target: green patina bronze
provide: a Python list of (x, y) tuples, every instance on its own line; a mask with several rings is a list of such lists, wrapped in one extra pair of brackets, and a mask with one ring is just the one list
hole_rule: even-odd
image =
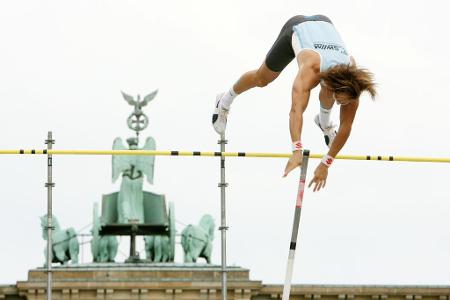
[[(99, 236), (116, 235), (129, 235), (131, 239), (130, 246), (130, 256), (125, 262), (141, 262), (135, 247), (135, 239), (137, 235), (145, 235), (145, 241), (146, 261), (153, 262), (173, 262), (175, 249), (175, 224), (173, 203), (167, 211), (165, 196), (144, 190), (144, 180), (153, 185), (155, 156), (127, 155), (112, 155), (112, 181), (116, 182), (121, 177), (121, 183), (119, 192), (103, 195), (102, 204), (102, 214), (98, 232)], [(158, 91), (154, 91), (141, 101), (139, 94), (136, 99), (126, 93), (122, 92), (124, 98), (134, 109), (127, 121), (129, 128), (135, 131), (136, 137), (131, 137), (126, 140), (129, 145), (125, 146), (121, 138), (117, 137), (113, 143), (113, 150), (156, 150), (155, 140), (151, 137), (147, 137), (143, 146), (139, 148), (139, 133), (148, 126), (148, 118), (142, 110), (156, 95)], [(96, 251), (103, 250), (96, 245)]]
[(144, 237), (145, 244), (146, 260), (148, 262), (173, 262), (175, 254), (175, 221), (174, 206), (172, 202), (169, 205), (169, 229), (170, 227), (169, 235), (150, 235)]
[(150, 101), (154, 99), (158, 91), (156, 90), (144, 97), (144, 98), (141, 102), (140, 95), (138, 95), (136, 100), (131, 96), (121, 91), (123, 97), (127, 102), (129, 104), (133, 106), (134, 110), (132, 114), (128, 117), (127, 122), (129, 128), (133, 130), (137, 133), (145, 129), (148, 125), (148, 117), (143, 113), (142, 108), (147, 105)]
[(181, 242), (184, 253), (184, 262), (188, 263), (195, 262), (200, 257), (204, 258), (208, 262), (206, 263), (211, 263), (212, 247), (212, 241), (214, 237), (214, 231), (215, 225), (212, 216), (205, 214), (201, 219), (198, 225), (189, 225), (182, 231), (181, 238)]
[(91, 251), (93, 259), (93, 262), (114, 262), (117, 254), (118, 248), (118, 242), (116, 236), (100, 236), (100, 218), (98, 212), (98, 204), (94, 202), (93, 217), (93, 227), (91, 231), (92, 235), (91, 243)]
[[(73, 264), (78, 264), (79, 245), (76, 232), (72, 227), (62, 230), (56, 217), (52, 216), (53, 221), (52, 224), (54, 228), (53, 230), (52, 237), (53, 244), (52, 247), (52, 263), (60, 263), (65, 265), (69, 263), (69, 260)], [(45, 216), (40, 217), (41, 222), (42, 236), (44, 240), (48, 241), (47, 228), (48, 225), (47, 220), (47, 215), (43, 215)], [(47, 255), (47, 245), (44, 252), (46, 259), (44, 266), (46, 268), (48, 264)]]
[(170, 262), (171, 249), (170, 244), (170, 240), (168, 236), (162, 235), (152, 235), (144, 237), (145, 244), (146, 260), (149, 262)]
[[(143, 185), (145, 176), (148, 183), (153, 183), (155, 156), (132, 156), (128, 155), (124, 156), (114, 155), (112, 158), (112, 179), (114, 183), (122, 175), (122, 180), (118, 197), (118, 223), (144, 223)], [(130, 150), (155, 150), (155, 140), (151, 137), (147, 137), (144, 147), (138, 148), (138, 138), (128, 138), (127, 141)], [(122, 150), (127, 149), (123, 144), (121, 138), (119, 137), (114, 140), (113, 147), (114, 150)]]

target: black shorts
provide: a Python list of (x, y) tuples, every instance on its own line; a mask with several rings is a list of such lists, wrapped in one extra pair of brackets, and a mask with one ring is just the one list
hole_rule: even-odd
[(282, 28), (280, 33), (272, 47), (266, 56), (265, 63), (269, 69), (275, 72), (280, 72), (295, 58), (295, 54), (292, 48), (292, 41), (293, 27), (296, 25), (306, 21), (323, 21), (327, 22), (332, 23), (330, 19), (323, 15), (306, 16), (302, 15), (298, 15), (289, 19)]

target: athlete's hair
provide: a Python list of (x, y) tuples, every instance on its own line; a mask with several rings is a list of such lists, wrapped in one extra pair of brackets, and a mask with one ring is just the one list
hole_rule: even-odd
[(359, 99), (360, 95), (363, 91), (367, 91), (371, 95), (371, 99), (375, 99), (376, 93), (375, 85), (373, 78), (373, 74), (367, 70), (359, 68), (353, 65), (339, 64), (319, 74), (321, 81), (323, 81), (327, 87), (331, 88), (335, 92), (349, 95), (353, 99)]

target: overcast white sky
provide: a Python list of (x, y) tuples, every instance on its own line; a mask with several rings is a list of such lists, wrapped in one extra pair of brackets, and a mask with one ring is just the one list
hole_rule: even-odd
[[(141, 136), (154, 136), (159, 150), (218, 150), (217, 136), (209, 123), (216, 94), (228, 88), (244, 72), (260, 65), (286, 20), (296, 14), (325, 14), (332, 19), (357, 63), (374, 71), (379, 87), (379, 98), (373, 103), (366, 94), (362, 99), (351, 137), (341, 154), (449, 157), (450, 153), (448, 113), (449, 50), (447, 1), (308, 1), (102, 1), (15, 1), (0, 2), (0, 47), (1, 149), (43, 148), (48, 129), (53, 131), (57, 149), (110, 149), (115, 136), (126, 138), (132, 134), (125, 124), (131, 108), (121, 97), (120, 91), (144, 96), (158, 87), (159, 93), (146, 109), (151, 125)], [(450, 164), (336, 161), (330, 170), (327, 188), (319, 193), (305, 192), (293, 283), (348, 284), (448, 284), (450, 280), (450, 192), (448, 188)], [(298, 170), (286, 178), (281, 178), (286, 159), (229, 158), (227, 164), (228, 263), (251, 269), (251, 278), (269, 283), (283, 283), (297, 187)], [(5, 284), (27, 279), (27, 270), (43, 265), (45, 244), (41, 237), (39, 217), (46, 212), (46, 159), (42, 156), (1, 156), (0, 282)], [(291, 87), (298, 66), (292, 62), (272, 85), (242, 94), (233, 104), (227, 134), (229, 151), (290, 152), (288, 124)], [(198, 222), (202, 214), (209, 213), (220, 223), (219, 162), (218, 158), (156, 157), (155, 186), (146, 185), (146, 189), (166, 194), (167, 200), (175, 202), (176, 220), (185, 224)], [(119, 184), (112, 184), (110, 157), (54, 157), (54, 211), (62, 226), (80, 229), (91, 222), (93, 203), (101, 200), (101, 195), (118, 190)], [(315, 90), (305, 116), (303, 142), (314, 154), (326, 151), (322, 135), (312, 121), (319, 107)], [(220, 235), (218, 230), (214, 244), (213, 263), (220, 264)], [(122, 238), (120, 260), (128, 255), (128, 238)], [(89, 263), (91, 249), (86, 245), (80, 258)], [(309, 179), (319, 161), (312, 159), (308, 173)], [(175, 261), (182, 262), (182, 251), (178, 245)], [(177, 224), (180, 233), (184, 226)]]

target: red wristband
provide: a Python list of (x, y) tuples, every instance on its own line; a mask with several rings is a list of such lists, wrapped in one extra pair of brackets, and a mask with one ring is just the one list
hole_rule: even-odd
[(327, 166), (328, 167), (330, 167), (332, 164), (334, 160), (334, 158), (327, 154), (325, 155), (324, 155), (321, 162)]
[(303, 146), (302, 148), (302, 144), (300, 140), (293, 142), (292, 143), (292, 151), (302, 150)]

